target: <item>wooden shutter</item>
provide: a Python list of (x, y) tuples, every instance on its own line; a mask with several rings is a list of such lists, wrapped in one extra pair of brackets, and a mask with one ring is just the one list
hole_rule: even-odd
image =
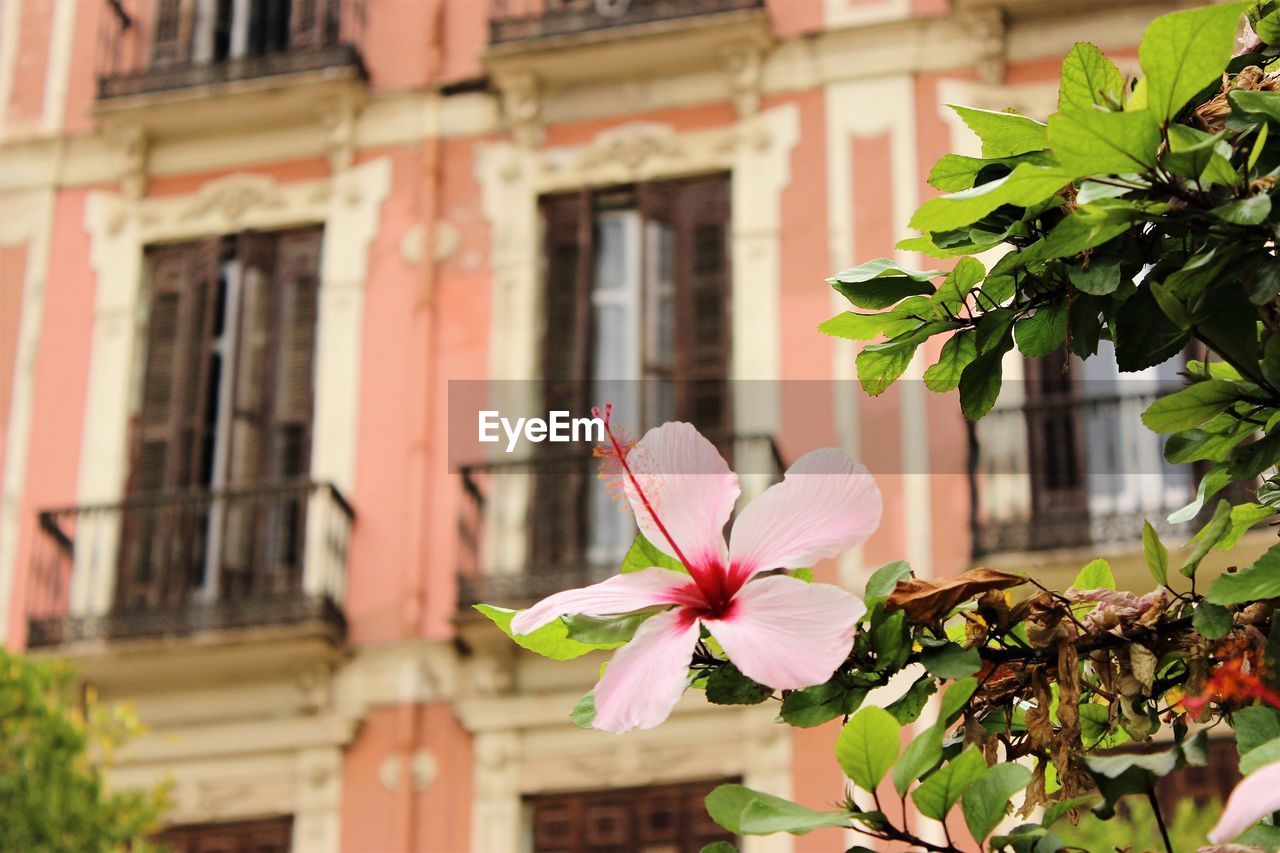
[(677, 374), (682, 381), (677, 386), (677, 417), (695, 424), (701, 431), (725, 444), (732, 433), (732, 413), (728, 376), (731, 348), (730, 202), (728, 176), (712, 176), (682, 181), (673, 187), (670, 210), (675, 230), (675, 273), (677, 285)]
[(172, 853), (287, 853), (291, 849), (292, 817), (281, 817), (257, 820), (173, 827), (162, 832), (157, 840)]
[[(133, 499), (162, 492), (189, 491), (206, 485), (211, 472), (213, 434), (211, 417), (215, 381), (210, 345), (223, 291), (220, 266), (221, 240), (157, 247), (147, 254), (150, 300), (140, 406), (133, 424), (131, 462), (126, 494)], [(199, 582), (203, 566), (205, 504), (198, 501), (173, 501), (139, 505), (136, 499), (123, 516), (116, 605), (128, 607), (181, 599), (191, 585)]]
[(187, 58), (187, 47), (191, 34), (185, 31), (184, 22), (194, 16), (184, 13), (186, 4), (194, 0), (155, 0), (155, 18), (153, 27), (152, 54), (152, 64), (160, 67), (177, 64)]
[[(544, 199), (541, 205), (545, 232), (544, 317), (541, 354), (544, 406), (547, 411), (566, 410), (581, 416), (590, 408), (591, 300), (592, 247), (594, 230), (590, 197), (586, 192), (570, 196), (557, 196)], [(566, 458), (564, 446), (547, 443), (536, 445), (533, 491), (529, 520), (530, 565), (568, 571), (579, 566), (586, 528), (586, 490), (590, 461), (586, 456)]]
[(289, 46), (290, 50), (303, 50), (321, 47), (324, 43), (324, 26), (327, 15), (327, 0), (292, 0), (290, 20)]

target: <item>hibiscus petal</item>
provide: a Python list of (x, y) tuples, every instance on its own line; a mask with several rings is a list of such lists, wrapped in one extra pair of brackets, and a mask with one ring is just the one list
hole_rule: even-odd
[(672, 604), (682, 600), (678, 591), (689, 584), (689, 577), (681, 573), (655, 567), (636, 572), (616, 575), (594, 585), (555, 593), (515, 616), (511, 623), (512, 633), (527, 634), (563, 615), (580, 614), (595, 616), (607, 616), (629, 613), (657, 605)]
[(753, 680), (776, 689), (797, 689), (826, 682), (851, 651), (855, 623), (867, 611), (864, 602), (855, 595), (832, 585), (807, 583), (795, 578), (777, 575), (751, 580), (735, 595), (726, 618), (702, 620), (736, 667)]
[[(653, 511), (689, 561), (696, 567), (724, 564), (725, 552), (723, 530), (740, 492), (737, 478), (715, 447), (689, 423), (669, 422), (648, 432), (628, 453), (626, 459)], [(624, 477), (625, 490), (640, 529), (651, 543), (669, 556), (678, 557), (629, 478)]]
[(596, 712), (593, 728), (620, 734), (634, 728), (646, 729), (654, 727), (665, 721), (688, 685), (688, 670), (699, 633), (698, 622), (683, 610), (672, 610), (650, 617), (638, 629), (630, 642), (615, 653), (594, 690)]
[(769, 488), (740, 514), (732, 529), (729, 551), (731, 565), (736, 573), (747, 576), (766, 569), (810, 567), (819, 560), (831, 557), (862, 542), (877, 528), (881, 517), (882, 501), (878, 487), (866, 469), (840, 450), (827, 448), (804, 454), (788, 469), (782, 482)]
[(1264, 766), (1247, 777), (1238, 784), (1229, 797), (1219, 822), (1208, 834), (1208, 839), (1214, 844), (1224, 844), (1234, 839), (1267, 815), (1280, 809), (1280, 761)]

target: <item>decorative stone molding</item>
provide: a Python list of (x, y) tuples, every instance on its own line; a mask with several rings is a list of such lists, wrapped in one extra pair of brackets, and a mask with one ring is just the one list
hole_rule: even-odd
[(181, 219), (185, 221), (221, 218), (228, 231), (233, 230), (243, 219), (246, 213), (257, 208), (261, 210), (277, 210), (285, 206), (285, 199), (280, 187), (272, 178), (263, 175), (240, 173), (211, 181), (203, 186), (180, 214)]
[(759, 45), (746, 45), (723, 52), (730, 85), (731, 98), (739, 119), (745, 119), (759, 111), (762, 93), (764, 61), (764, 51)]
[(539, 80), (530, 72), (508, 72), (495, 76), (494, 82), (500, 94), (505, 123), (513, 138), (521, 145), (531, 147), (538, 145), (542, 137), (541, 116), (542, 106)]
[(1003, 83), (1007, 57), (1007, 24), (1004, 11), (999, 6), (963, 10), (957, 14), (957, 20), (970, 35), (976, 48), (975, 66), (982, 81), (989, 84)]

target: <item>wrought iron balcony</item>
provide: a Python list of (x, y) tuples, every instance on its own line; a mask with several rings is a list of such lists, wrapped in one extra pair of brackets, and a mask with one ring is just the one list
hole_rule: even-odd
[(1082, 396), (1058, 393), (1016, 406), (997, 407), (970, 429), (971, 519), (975, 556), (1001, 552), (1033, 551), (1139, 541), (1145, 519), (1163, 533), (1176, 531), (1165, 520), (1171, 512), (1189, 503), (1196, 491), (1200, 473), (1194, 465), (1172, 465), (1162, 458), (1163, 439), (1144, 428), (1139, 417), (1160, 393), (1146, 385), (1146, 392)]
[(490, 27), (490, 43), (495, 45), (671, 21), (682, 21), (764, 8), (764, 0), (491, 0)]
[(190, 635), (198, 632), (323, 622), (341, 634), (346, 628), (341, 606), (345, 591), (347, 552), (354, 511), (332, 484), (304, 482), (213, 492), (187, 492), (140, 497), (120, 503), (41, 511), (27, 595), (28, 647), (45, 647), (87, 640), (117, 640)]
[(240, 0), (234, 3), (215, 0), (105, 0), (107, 7), (101, 19), (97, 60), (98, 98), (107, 99), (330, 69), (349, 69), (362, 76), (364, 71), (359, 48), (365, 27), (365, 0)]
[[(611, 493), (597, 477), (598, 462), (587, 451), (467, 466), (461, 470), (463, 498), (459, 524), (459, 608), (481, 602), (510, 606), (526, 604), (558, 591), (596, 582), (616, 573), (635, 535), (634, 522), (622, 496)], [(778, 480), (785, 466), (774, 441), (770, 436), (737, 436), (717, 444), (739, 475), (744, 495), (753, 497)]]

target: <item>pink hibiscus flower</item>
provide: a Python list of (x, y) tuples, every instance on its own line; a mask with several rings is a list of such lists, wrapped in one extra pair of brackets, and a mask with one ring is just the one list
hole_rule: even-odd
[(1242, 780), (1234, 789), (1229, 797), (1220, 820), (1208, 834), (1209, 841), (1216, 845), (1225, 845), (1266, 816), (1280, 809), (1280, 762), (1275, 762), (1262, 767)]
[(766, 570), (808, 567), (864, 541), (877, 527), (883, 509), (879, 490), (865, 468), (837, 449), (821, 449), (802, 456), (787, 470), (783, 481), (769, 488), (738, 516), (726, 546), (723, 532), (740, 492), (737, 478), (711, 443), (687, 423), (668, 423), (647, 433), (628, 453), (619, 445), (605, 417), (607, 431), (621, 468), (621, 481), (640, 530), (653, 545), (685, 565), (688, 574), (656, 567), (616, 576), (592, 586), (556, 593), (516, 616), (510, 625), (515, 633), (526, 634), (564, 615), (615, 616), (653, 608), (664, 608), (643, 622), (629, 643), (616, 652), (595, 689), (595, 728), (617, 733), (636, 728), (652, 728), (666, 719), (688, 685), (688, 668), (704, 625), (739, 670), (754, 681), (775, 689), (797, 689), (826, 682), (849, 654), (856, 624), (867, 609), (860, 598), (837, 587), (777, 574), (760, 577)]

